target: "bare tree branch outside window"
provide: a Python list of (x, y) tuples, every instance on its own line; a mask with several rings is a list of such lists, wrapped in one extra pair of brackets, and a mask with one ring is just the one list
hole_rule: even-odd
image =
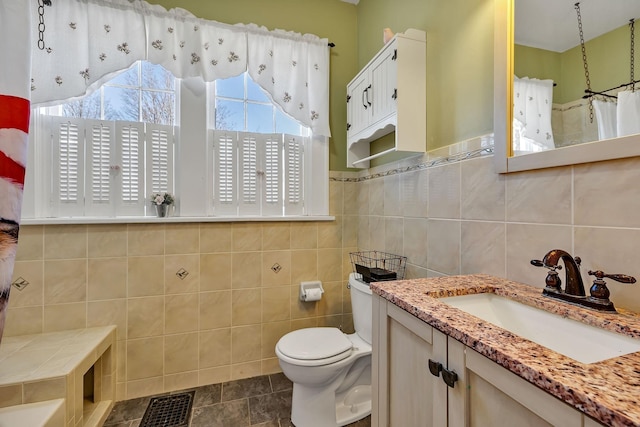
[(83, 98), (66, 103), (63, 107), (63, 115), (67, 117), (87, 118), (109, 120), (137, 121), (157, 124), (174, 125), (176, 109), (175, 102), (175, 78), (171, 73), (159, 66), (140, 63), (120, 75), (116, 83), (107, 83), (99, 90)]
[(236, 126), (235, 122), (231, 120), (230, 113), (229, 109), (224, 105), (220, 105), (216, 107), (215, 113), (215, 128), (221, 130), (235, 130)]

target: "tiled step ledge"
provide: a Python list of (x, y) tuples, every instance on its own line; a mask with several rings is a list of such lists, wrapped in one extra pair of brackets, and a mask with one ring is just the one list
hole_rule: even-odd
[[(101, 426), (111, 410), (115, 399), (115, 326), (109, 326), (3, 338), (0, 348), (0, 407), (5, 407), (57, 399), (65, 399), (65, 421), (64, 426), (73, 427), (77, 425), (92, 426)], [(84, 402), (83, 379), (86, 372), (93, 367), (94, 373), (93, 402), (89, 405)], [(83, 413), (85, 406), (90, 407), (90, 411)]]
[(5, 426), (53, 427), (64, 426), (64, 418), (65, 414), (64, 399), (54, 399), (54, 400), (16, 405), (4, 408), (0, 408), (0, 425)]

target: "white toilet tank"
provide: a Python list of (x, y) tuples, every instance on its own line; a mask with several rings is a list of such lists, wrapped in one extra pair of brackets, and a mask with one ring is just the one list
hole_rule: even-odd
[(351, 297), (352, 312), (354, 325), (355, 330), (359, 337), (371, 345), (372, 341), (372, 293), (368, 284), (356, 278), (356, 273), (349, 274), (349, 282)]

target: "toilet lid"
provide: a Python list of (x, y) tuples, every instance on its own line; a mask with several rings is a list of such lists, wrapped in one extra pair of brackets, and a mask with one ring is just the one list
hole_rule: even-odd
[(306, 360), (316, 360), (329, 358), (345, 352), (345, 357), (349, 354), (346, 352), (352, 348), (352, 343), (343, 332), (336, 328), (324, 327), (316, 327), (297, 330), (287, 334), (280, 339), (277, 346), (281, 353), (293, 359)]

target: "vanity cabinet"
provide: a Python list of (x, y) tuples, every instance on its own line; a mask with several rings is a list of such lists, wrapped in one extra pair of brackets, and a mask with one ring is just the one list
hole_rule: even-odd
[[(349, 167), (365, 168), (369, 166), (369, 160), (392, 151), (426, 152), (426, 32), (418, 30), (410, 29), (403, 33), (396, 34), (381, 50), (354, 78), (347, 86), (347, 161)], [(369, 146), (370, 142), (396, 130), (394, 147), (371, 156)]]
[[(392, 426), (430, 426), (434, 427), (455, 426), (481, 426), (504, 427), (522, 424), (530, 426), (596, 427), (600, 424), (558, 399), (452, 338), (446, 335), (374, 293), (373, 304), (373, 353), (372, 366), (373, 396), (372, 425), (381, 427)], [(446, 384), (441, 373), (437, 377), (429, 370), (429, 361), (441, 364), (443, 369), (457, 375), (457, 380), (452, 387)]]

